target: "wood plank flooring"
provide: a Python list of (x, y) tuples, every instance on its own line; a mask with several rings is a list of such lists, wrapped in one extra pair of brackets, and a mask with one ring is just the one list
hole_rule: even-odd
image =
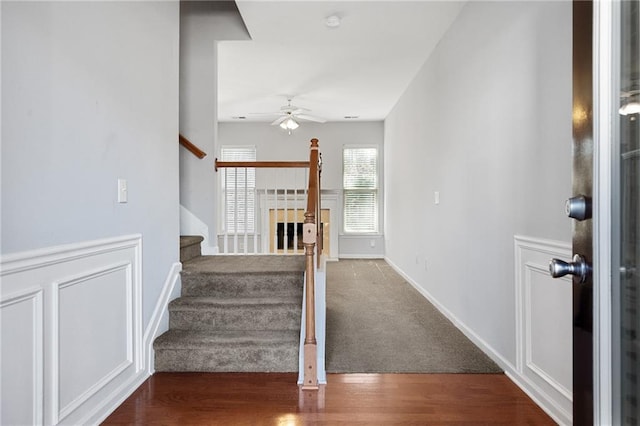
[(326, 385), (318, 392), (301, 392), (296, 384), (297, 374), (263, 373), (155, 373), (105, 421), (103, 425), (146, 425), (151, 424), (174, 425), (273, 425), (292, 426), (305, 424), (330, 425), (550, 425), (556, 424), (513, 383), (504, 374), (330, 374)]

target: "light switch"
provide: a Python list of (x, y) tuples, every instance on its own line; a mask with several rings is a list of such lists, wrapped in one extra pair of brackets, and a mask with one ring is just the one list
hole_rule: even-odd
[(127, 203), (128, 197), (127, 183), (126, 179), (118, 179), (118, 203)]
[(440, 202), (440, 195), (439, 191), (435, 191), (434, 194), (434, 204), (438, 205)]

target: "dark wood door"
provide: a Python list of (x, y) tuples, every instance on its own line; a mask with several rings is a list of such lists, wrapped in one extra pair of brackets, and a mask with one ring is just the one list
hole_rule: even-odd
[[(593, 180), (593, 43), (593, 6), (591, 1), (575, 0), (573, 4), (573, 170), (573, 183), (572, 188), (574, 197), (584, 196), (588, 204), (592, 198)], [(575, 425), (593, 425), (593, 286), (592, 273), (585, 277), (573, 276), (573, 420)], [(583, 256), (585, 262), (589, 265), (593, 265), (593, 220), (589, 214), (583, 219), (573, 219), (573, 253)]]

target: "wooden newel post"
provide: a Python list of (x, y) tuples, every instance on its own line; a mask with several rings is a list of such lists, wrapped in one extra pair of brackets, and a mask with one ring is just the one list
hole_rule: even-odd
[(306, 313), (305, 320), (306, 326), (305, 331), (304, 352), (303, 356), (304, 362), (304, 369), (302, 390), (307, 390), (318, 389), (317, 373), (317, 350), (315, 330), (315, 283), (314, 250), (317, 236), (316, 231), (315, 214), (312, 210), (305, 212), (305, 220), (303, 226), (303, 244), (305, 248), (306, 282), (306, 296), (305, 305)]

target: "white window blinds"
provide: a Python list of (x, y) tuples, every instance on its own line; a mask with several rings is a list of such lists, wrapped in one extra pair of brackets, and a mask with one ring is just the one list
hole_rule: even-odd
[(350, 233), (367, 233), (378, 232), (378, 185), (377, 148), (371, 147), (344, 147), (343, 154), (344, 231)]
[[(222, 201), (224, 222), (223, 226), (226, 233), (255, 233), (255, 195), (256, 177), (255, 168), (223, 168), (221, 177)], [(256, 146), (222, 146), (221, 151), (221, 161), (256, 161)]]

